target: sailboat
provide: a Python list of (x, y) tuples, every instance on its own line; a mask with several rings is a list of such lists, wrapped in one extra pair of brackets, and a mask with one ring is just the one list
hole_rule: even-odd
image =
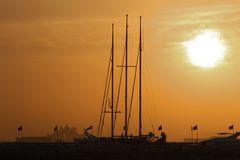
[[(116, 97), (117, 101), (118, 102), (114, 103), (115, 98), (114, 91), (114, 64), (115, 49), (114, 46), (114, 24), (112, 24), (112, 37), (111, 52), (108, 65), (108, 69), (106, 79), (104, 93), (100, 115), (99, 123), (98, 127), (97, 136), (91, 135), (88, 131), (92, 129), (92, 125), (88, 128), (83, 130), (84, 134), (85, 134), (85, 138), (84, 142), (113, 142), (146, 143), (159, 142), (159, 139), (150, 131), (149, 134), (145, 135), (142, 134), (142, 50), (143, 52), (142, 43), (142, 16), (139, 17), (140, 23), (139, 44), (139, 48), (138, 52), (136, 65), (132, 66), (128, 65), (128, 24), (128, 15), (126, 15), (126, 27), (125, 48), (125, 52), (123, 58), (122, 65), (117, 67), (121, 67), (120, 81), (119, 84), (118, 93)], [(137, 72), (137, 68), (139, 71), (139, 107), (138, 120), (139, 118), (138, 125), (138, 135), (135, 136), (129, 135), (128, 131), (130, 119), (132, 105), (132, 101), (135, 84)], [(121, 84), (122, 80), (123, 70), (125, 71), (125, 95), (124, 118), (124, 122), (123, 133), (120, 135), (115, 135), (114, 131), (116, 122), (117, 114), (122, 113), (118, 110), (118, 106)], [(130, 101), (130, 105), (128, 105), (128, 67), (135, 67), (135, 72), (132, 92)], [(102, 133), (105, 122), (105, 115), (110, 113), (111, 117), (111, 137), (102, 137)], [(111, 109), (106, 111), (107, 105)], [(109, 99), (109, 91), (112, 93)], [(162, 137), (166, 142), (166, 136)], [(78, 139), (74, 141), (79, 141)], [(124, 63), (125, 60), (125, 65)]]

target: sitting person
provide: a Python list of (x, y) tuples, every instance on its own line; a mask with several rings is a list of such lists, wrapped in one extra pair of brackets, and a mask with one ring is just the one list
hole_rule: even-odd
[(161, 132), (161, 137), (154, 143), (166, 143), (167, 135), (166, 136), (165, 132)]

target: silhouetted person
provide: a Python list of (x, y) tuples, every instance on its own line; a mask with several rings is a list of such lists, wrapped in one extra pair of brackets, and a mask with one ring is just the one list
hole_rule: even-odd
[(166, 136), (165, 132), (161, 132), (161, 138), (163, 143), (167, 143), (166, 142), (167, 134)]
[(165, 132), (161, 132), (161, 137), (155, 142), (157, 143), (161, 143), (162, 144), (166, 143), (167, 136)]

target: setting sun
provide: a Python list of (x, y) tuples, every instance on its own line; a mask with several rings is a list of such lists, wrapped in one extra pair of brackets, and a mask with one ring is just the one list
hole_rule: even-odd
[(184, 42), (184, 47), (186, 48), (187, 54), (190, 60), (193, 65), (205, 68), (211, 68), (216, 67), (216, 65), (224, 59), (224, 55), (225, 53), (226, 47), (220, 33), (212, 30), (205, 30), (200, 32), (197, 36), (190, 40), (186, 42)]

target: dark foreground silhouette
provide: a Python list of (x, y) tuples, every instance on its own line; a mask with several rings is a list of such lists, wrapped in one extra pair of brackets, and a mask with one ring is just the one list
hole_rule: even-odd
[(60, 159), (64, 159), (69, 160), (73, 159), (84, 160), (100, 159), (105, 160), (113, 160), (134, 159), (138, 160), (145, 159), (171, 160), (180, 159), (187, 160), (196, 159), (200, 160), (204, 159), (209, 160), (219, 160), (223, 159), (230, 160), (228, 159), (240, 160), (240, 143), (231, 144), (211, 145), (193, 145), (176, 143), (164, 144), (160, 145), (148, 144), (96, 144), (58, 143), (49, 143), (45, 144), (29, 143), (0, 143), (0, 153), (1, 159), (30, 159), (35, 160)]

